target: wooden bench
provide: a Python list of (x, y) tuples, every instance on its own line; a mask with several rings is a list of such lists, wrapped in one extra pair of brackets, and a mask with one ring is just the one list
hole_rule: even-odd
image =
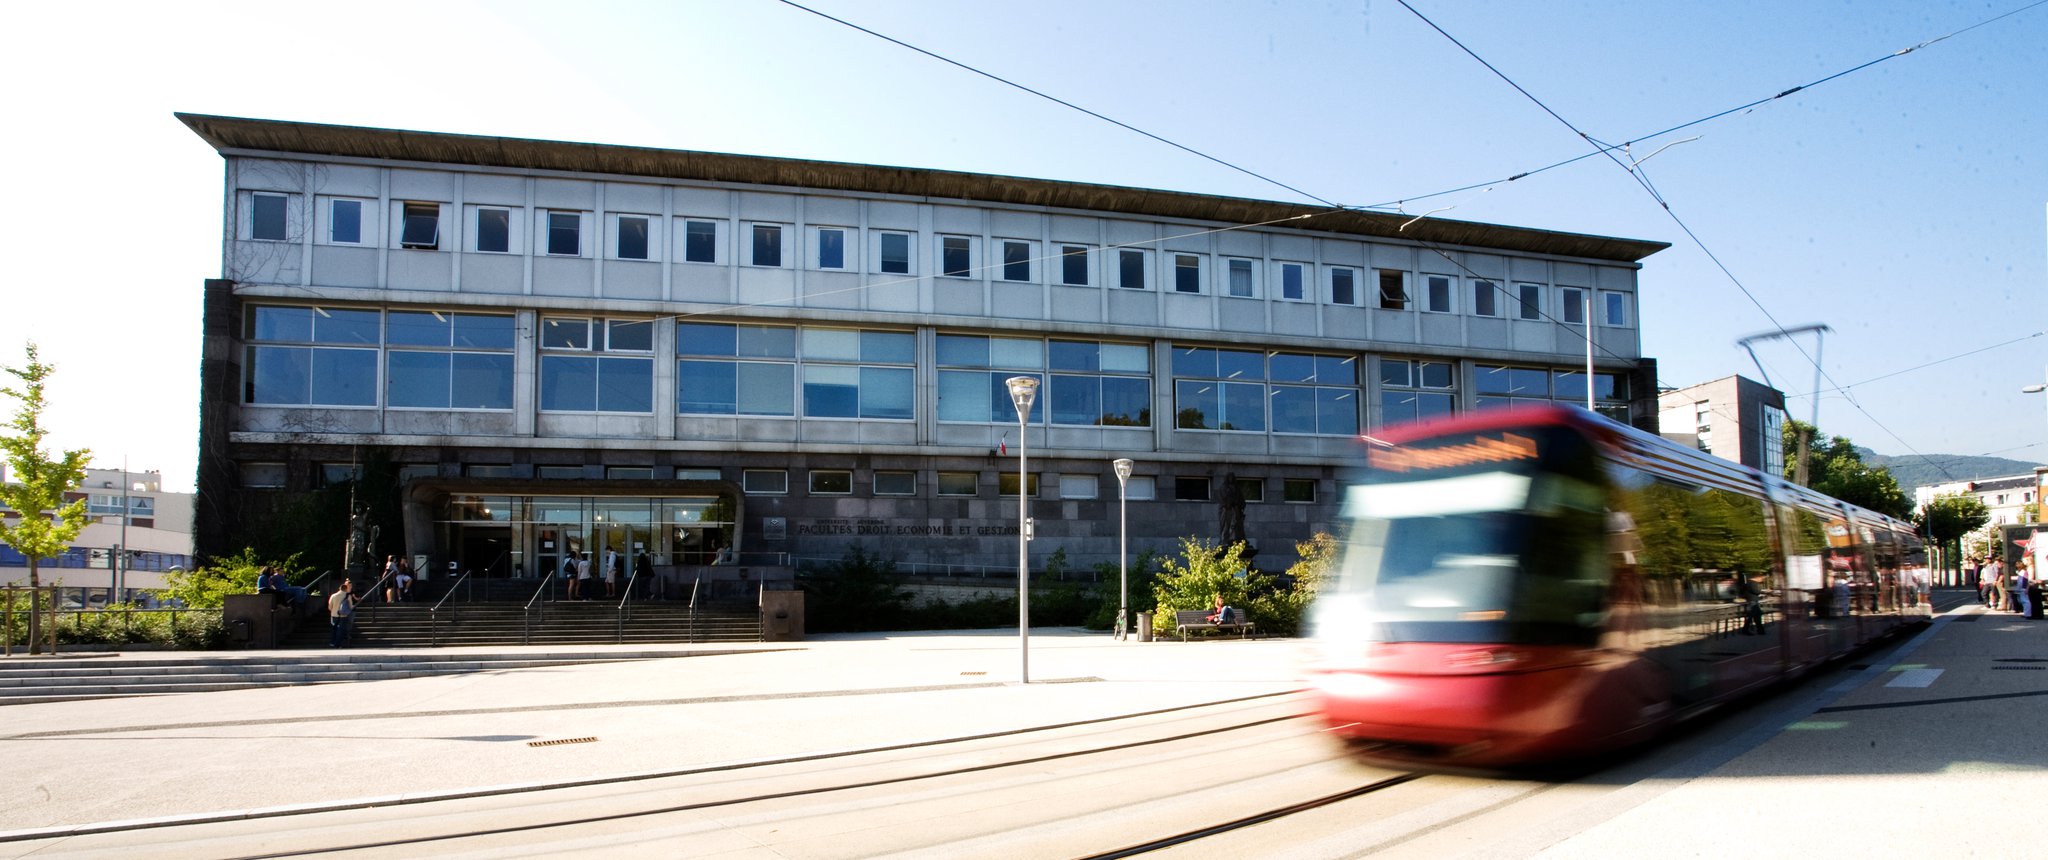
[(1181, 610), (1175, 612), (1176, 631), (1185, 642), (1191, 631), (1214, 630), (1228, 631), (1235, 630), (1242, 636), (1247, 636), (1255, 631), (1255, 625), (1248, 620), (1244, 620), (1242, 610), (1232, 607), (1232, 615), (1233, 621), (1221, 624), (1209, 621), (1210, 610)]

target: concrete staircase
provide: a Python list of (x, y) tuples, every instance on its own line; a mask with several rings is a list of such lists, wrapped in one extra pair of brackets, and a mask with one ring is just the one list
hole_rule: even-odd
[[(622, 614), (614, 601), (592, 602), (548, 602), (530, 617), (522, 603), (448, 603), (436, 611), (421, 602), (364, 606), (358, 612), (353, 644), (360, 647), (399, 648), (493, 645), (563, 645), (731, 642), (761, 642), (759, 614), (753, 606), (702, 606), (693, 610), (685, 604), (660, 602), (633, 604)], [(329, 630), (323, 622), (302, 627), (287, 647), (324, 647)]]
[(318, 653), (256, 656), (221, 654), (178, 655), (159, 658), (87, 657), (18, 658), (0, 661), (0, 705), (251, 689), (340, 682), (395, 679), (474, 672), (686, 656), (682, 650), (621, 651), (577, 654), (361, 654), (324, 650)]

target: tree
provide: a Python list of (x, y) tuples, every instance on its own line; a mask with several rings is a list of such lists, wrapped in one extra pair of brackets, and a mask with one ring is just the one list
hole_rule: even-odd
[(1958, 550), (1960, 539), (1988, 523), (1990, 518), (1988, 509), (1978, 497), (1972, 494), (1954, 494), (1935, 497), (1925, 508), (1915, 514), (1914, 521), (1928, 538), (1946, 553), (1953, 547)]
[[(47, 431), (40, 422), (44, 410), (46, 381), (56, 368), (40, 362), (36, 345), (32, 341), (26, 345), (27, 364), (24, 368), (0, 367), (19, 381), (20, 387), (0, 388), (0, 392), (18, 403), (5, 433), (0, 433), (0, 448), (16, 481), (0, 485), (0, 500), (19, 517), (12, 525), (0, 520), (0, 540), (26, 556), (31, 594), (40, 587), (39, 560), (63, 554), (86, 522), (86, 502), (83, 498), (65, 505), (64, 495), (82, 485), (91, 453), (85, 449), (71, 450), (54, 459), (43, 447)], [(40, 646), (41, 615), (31, 610), (29, 627), (31, 653), (38, 653)]]
[[(1794, 419), (1783, 426), (1783, 439), (1786, 450), (1795, 450), (1800, 429), (1810, 429), (1814, 438), (1807, 487), (1858, 506), (1901, 518), (1912, 516), (1912, 505), (1888, 470), (1867, 464), (1849, 439), (1839, 436), (1825, 437), (1829, 441), (1822, 445), (1820, 431)], [(1793, 479), (1797, 463), (1788, 461), (1784, 468), (1784, 478)]]

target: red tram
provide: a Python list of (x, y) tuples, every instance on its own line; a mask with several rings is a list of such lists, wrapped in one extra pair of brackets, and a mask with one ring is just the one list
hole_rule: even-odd
[(1316, 654), (1308, 667), (1329, 729), (1371, 759), (1446, 767), (1500, 768), (1566, 760), (1646, 741), (1678, 721), (1839, 656), (1931, 615), (1912, 580), (1924, 575), (1925, 547), (1910, 525), (1570, 407), (1498, 409), (1387, 430), (1367, 449), (1365, 469), (1347, 488), (1341, 515), (1349, 528), (1342, 557), (1310, 614)]

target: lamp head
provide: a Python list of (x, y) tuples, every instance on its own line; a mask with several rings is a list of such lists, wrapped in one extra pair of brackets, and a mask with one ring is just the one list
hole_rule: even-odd
[(1006, 383), (1014, 404), (1020, 415), (1020, 420), (1027, 415), (1035, 397), (1035, 393), (1040, 383), (1036, 377), (1018, 376), (1006, 379)]
[(1120, 485), (1124, 484), (1133, 472), (1134, 461), (1128, 458), (1120, 458), (1113, 461), (1113, 468)]

